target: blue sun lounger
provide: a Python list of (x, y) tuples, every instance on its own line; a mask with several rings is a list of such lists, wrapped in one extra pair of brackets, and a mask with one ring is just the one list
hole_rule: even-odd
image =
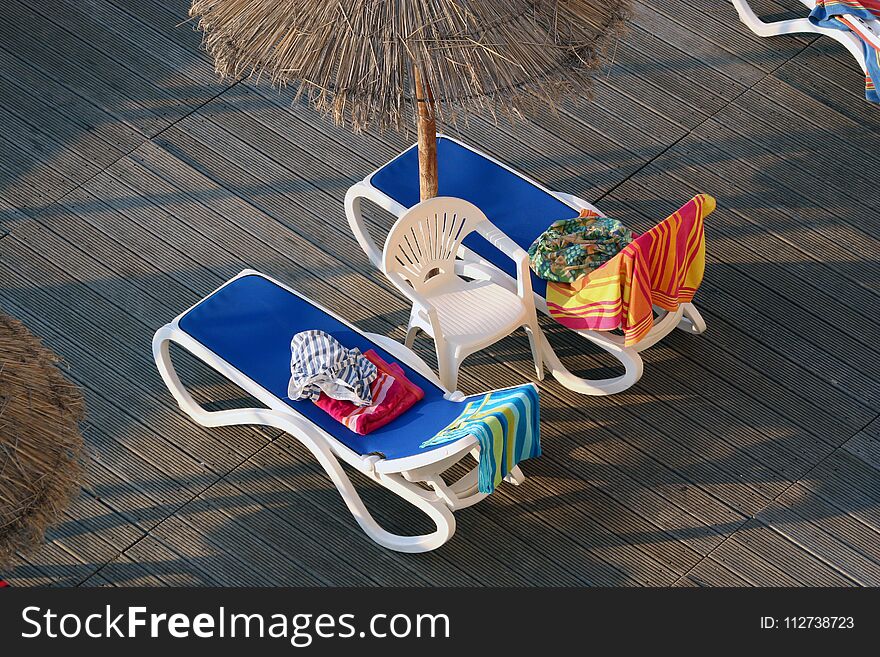
[[(465, 199), (478, 207), (494, 225), (521, 248), (527, 250), (534, 240), (555, 220), (573, 218), (584, 208), (603, 214), (586, 201), (566, 193), (555, 192), (486, 154), (448, 136), (439, 136), (437, 142), (439, 190), (438, 195)], [(571, 373), (561, 362), (544, 335), (540, 335), (541, 354), (549, 370), (566, 387), (585, 394), (602, 395), (619, 392), (631, 386), (642, 376), (643, 362), (638, 353), (654, 344), (677, 327), (695, 334), (705, 330), (705, 323), (693, 304), (684, 303), (673, 314), (657, 309), (654, 326), (649, 334), (634, 347), (624, 347), (622, 337), (609, 332), (583, 330), (577, 332), (614, 356), (624, 366), (625, 374), (602, 380), (586, 379)], [(373, 264), (382, 271), (382, 253), (371, 236), (362, 211), (362, 202), (367, 199), (397, 217), (419, 202), (418, 155), (414, 145), (349, 189), (345, 201), (346, 215), (354, 235)], [(516, 292), (516, 263), (476, 233), (465, 238), (459, 253), (461, 260), (459, 273), (472, 278), (490, 280)], [(532, 284), (536, 308), (546, 313), (546, 281), (532, 274)]]
[[(295, 436), (310, 450), (328, 474), (362, 529), (381, 546), (404, 552), (424, 552), (444, 544), (455, 532), (455, 519), (452, 512), (474, 504), (486, 496), (477, 490), (478, 472), (476, 465), (457, 481), (447, 484), (441, 474), (469, 455), (478, 460), (477, 440), (471, 435), (446, 444), (424, 447), (420, 445), (458, 418), (466, 398), (460, 392), (446, 392), (432, 372), (412, 351), (387, 337), (365, 333), (291, 289), (255, 271), (244, 271), (156, 332), (152, 348), (160, 374), (182, 410), (196, 422), (207, 427), (255, 424), (274, 427)], [(350, 348), (373, 349), (385, 360), (400, 363), (409, 379), (425, 391), (425, 398), (395, 420), (365, 436), (355, 434), (309, 401), (293, 401), (287, 398), (291, 337), (301, 330), (322, 329)], [(170, 355), (170, 343), (176, 343), (266, 406), (262, 408), (208, 411), (194, 400), (176, 374)], [(339, 461), (343, 461), (426, 513), (437, 525), (433, 533), (417, 536), (403, 536), (390, 533), (375, 522)], [(515, 466), (506, 480), (517, 485), (524, 479), (521, 470)]]

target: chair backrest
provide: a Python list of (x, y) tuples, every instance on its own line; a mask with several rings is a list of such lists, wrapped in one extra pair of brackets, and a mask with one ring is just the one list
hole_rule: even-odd
[(455, 276), (455, 259), (463, 239), (488, 219), (482, 211), (470, 202), (452, 197), (435, 197), (417, 204), (400, 217), (389, 232), (383, 251), (383, 265), (386, 273), (399, 273), (417, 292)]

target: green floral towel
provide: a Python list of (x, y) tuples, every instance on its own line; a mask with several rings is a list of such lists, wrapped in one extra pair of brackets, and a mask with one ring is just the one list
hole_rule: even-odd
[(612, 258), (634, 239), (633, 233), (624, 227), (619, 220), (597, 216), (585, 209), (579, 217), (555, 222), (537, 238), (528, 250), (532, 270), (541, 278), (551, 281), (571, 283), (586, 275)]

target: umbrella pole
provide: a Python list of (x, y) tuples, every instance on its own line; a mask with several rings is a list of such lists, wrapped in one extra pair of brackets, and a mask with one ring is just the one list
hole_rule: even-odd
[(436, 124), (433, 95), (429, 85), (423, 83), (419, 67), (414, 67), (414, 82), (418, 113), (418, 142), (420, 195), (421, 201), (438, 196), (438, 180), (436, 138)]

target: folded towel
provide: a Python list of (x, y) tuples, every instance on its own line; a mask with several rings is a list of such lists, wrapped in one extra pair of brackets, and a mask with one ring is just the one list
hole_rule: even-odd
[(880, 51), (867, 40), (863, 32), (865, 27), (847, 17), (855, 16), (873, 25), (875, 33), (880, 37), (880, 0), (817, 0), (815, 8), (811, 11), (809, 19), (812, 23), (820, 27), (843, 30), (849, 30), (861, 40), (867, 68), (866, 83), (866, 99), (875, 103), (880, 103), (880, 93), (876, 86), (880, 78)]
[(357, 406), (348, 401), (332, 399), (322, 393), (314, 403), (351, 430), (363, 436), (389, 423), (408, 410), (424, 397), (424, 391), (408, 380), (403, 369), (395, 363), (386, 363), (374, 350), (368, 350), (363, 355), (376, 367), (377, 376), (370, 386), (372, 401), (371, 406)]
[(308, 330), (296, 334), (291, 341), (291, 376), (288, 388), (288, 397), (293, 400), (304, 399), (317, 400), (322, 393), (335, 399), (349, 401), (358, 406), (369, 406), (372, 402), (370, 385), (377, 375), (376, 367), (362, 355), (358, 349), (347, 349), (328, 333), (317, 330)]
[(549, 312), (556, 321), (575, 330), (623, 330), (626, 347), (634, 345), (648, 334), (653, 324), (653, 305), (674, 313), (680, 304), (691, 301), (703, 277), (705, 262), (704, 218), (715, 209), (715, 199), (707, 195), (698, 195), (675, 213), (645, 233), (637, 237), (616, 256), (588, 275), (570, 284), (553, 282), (548, 283), (546, 297)]
[(491, 493), (520, 461), (541, 456), (539, 402), (537, 388), (530, 383), (517, 387), (493, 392), (471, 398), (458, 418), (432, 438), (424, 442), (421, 447), (425, 447), (454, 441), (472, 434), (478, 441), (480, 448), (478, 471), (479, 492)]

